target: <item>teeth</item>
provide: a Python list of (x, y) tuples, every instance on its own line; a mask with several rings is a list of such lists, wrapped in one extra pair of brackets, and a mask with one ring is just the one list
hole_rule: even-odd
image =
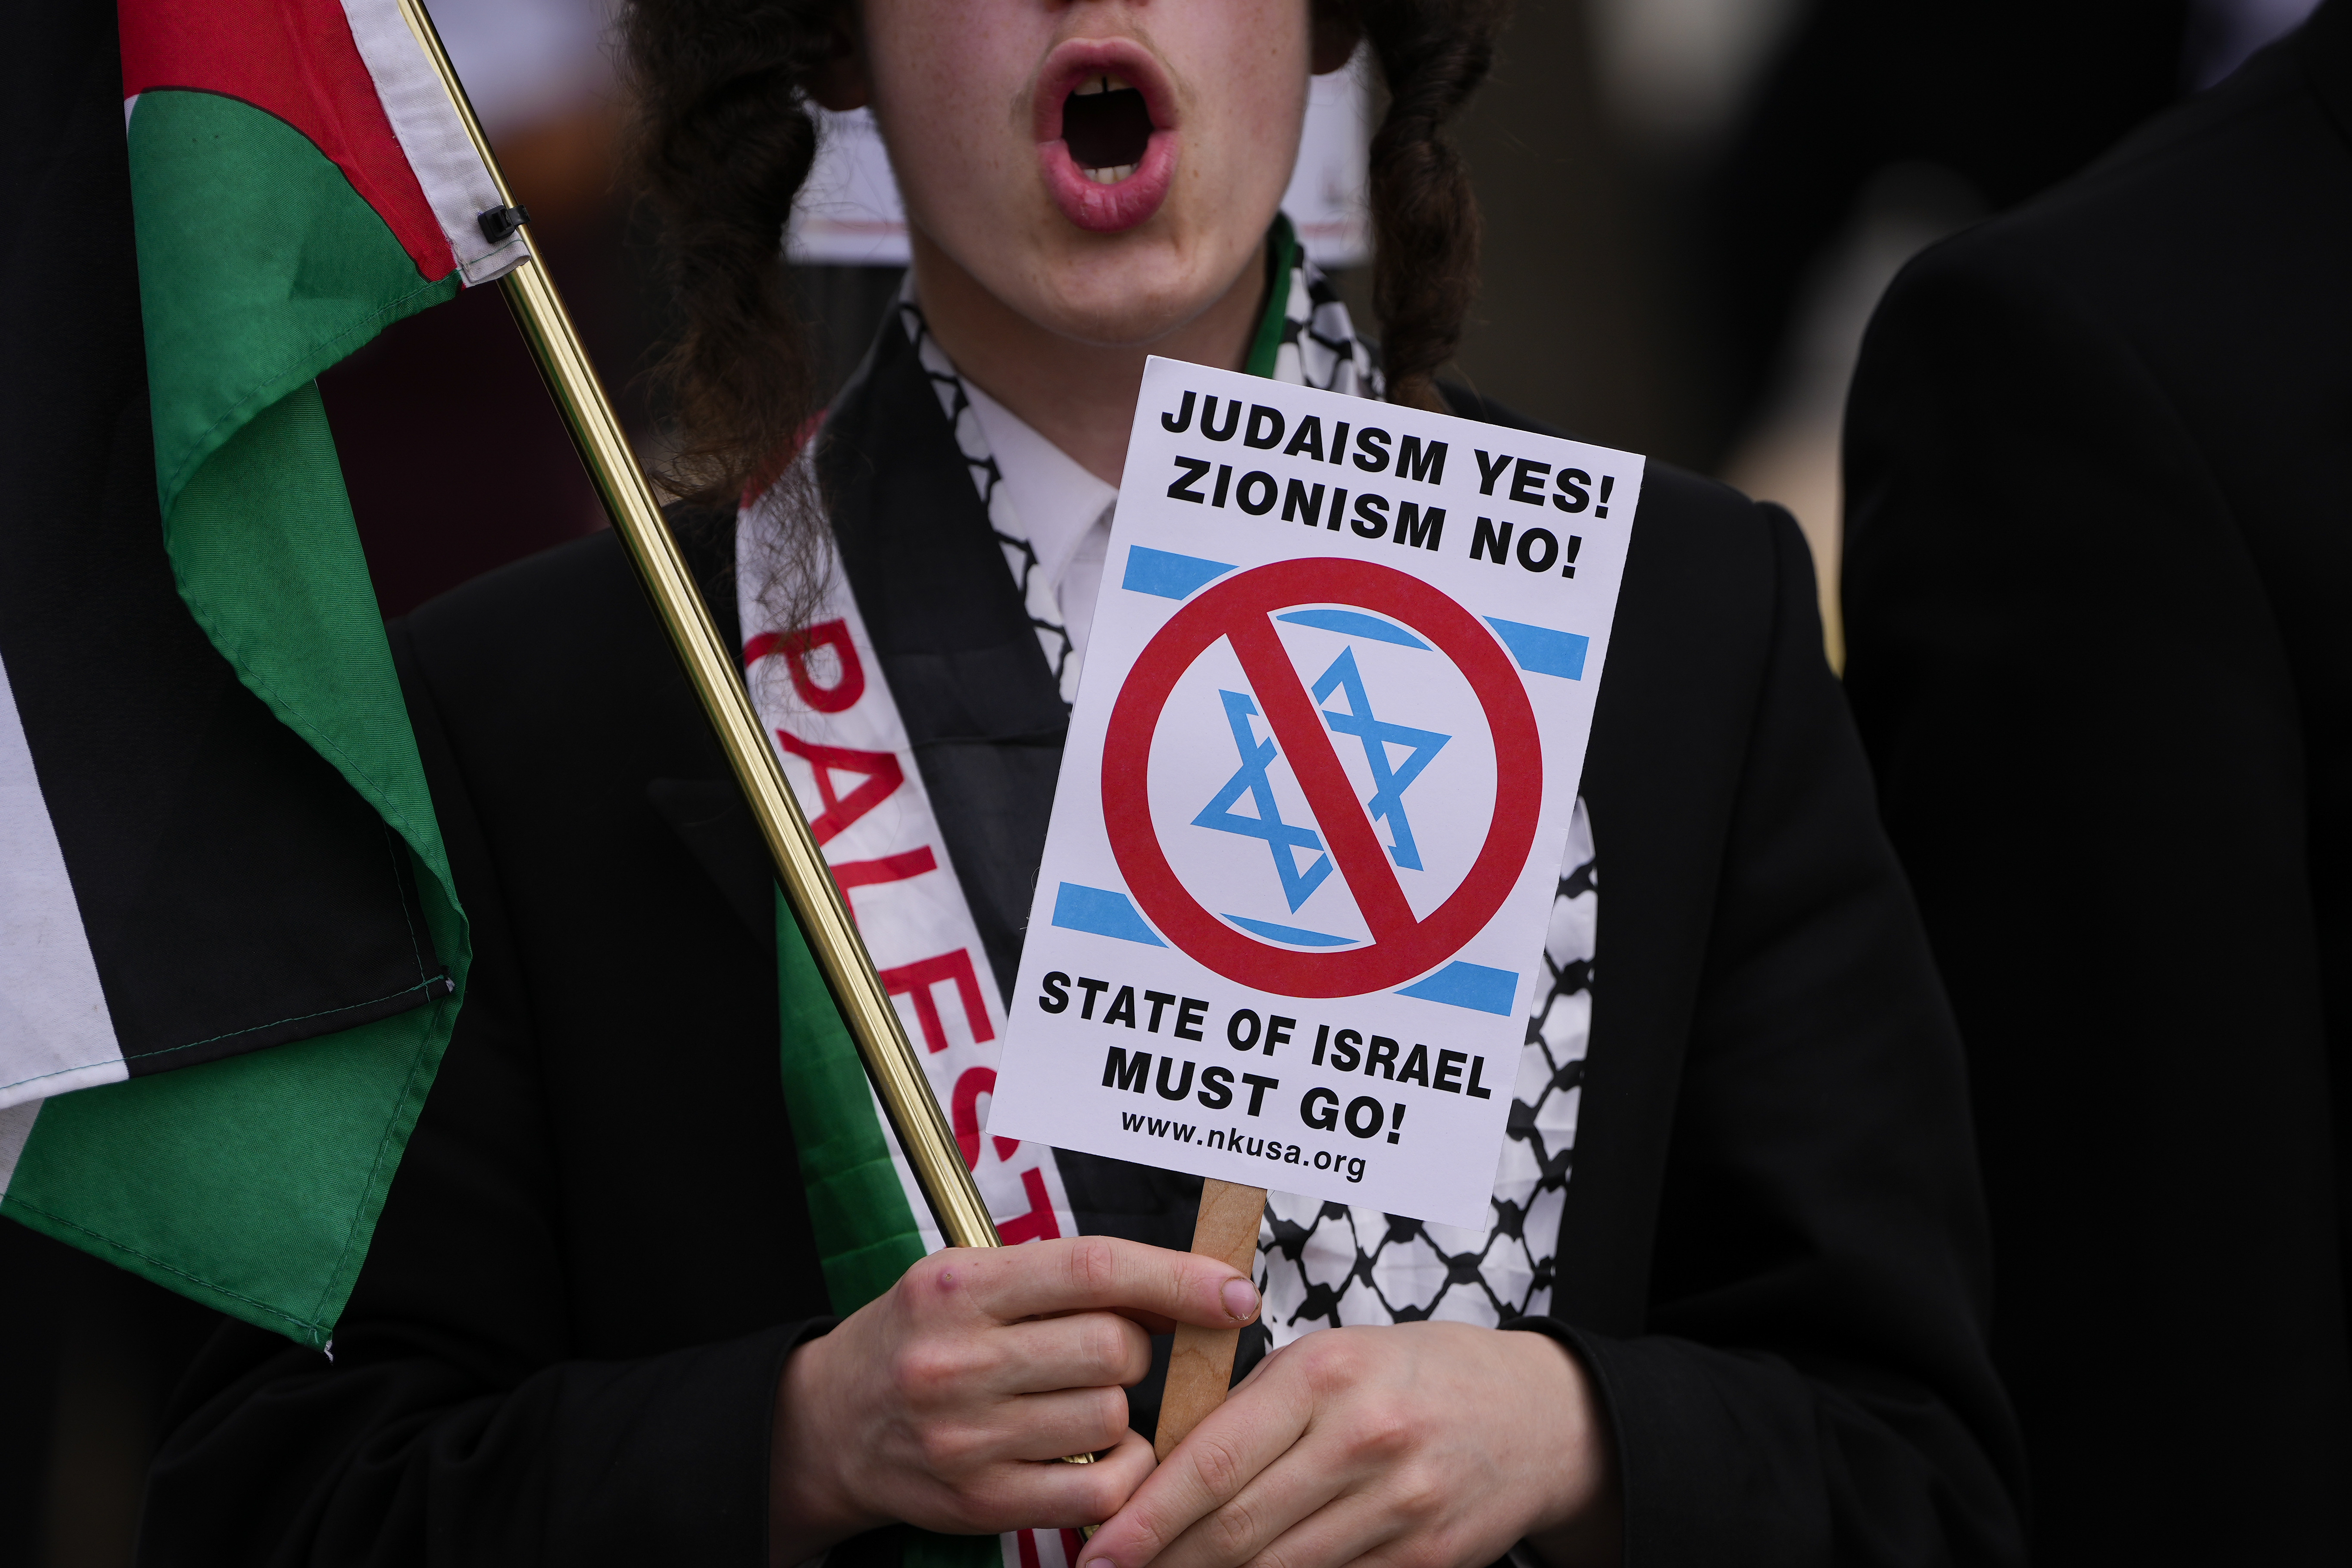
[(1073, 90), (1070, 96), (1090, 96), (1118, 90), (1127, 89), (1129, 86), (1123, 79), (1112, 75), (1105, 74), (1085, 79)]
[(1097, 184), (1110, 184), (1118, 183), (1133, 174), (1139, 166), (1137, 163), (1120, 165), (1081, 170), (1087, 178)]

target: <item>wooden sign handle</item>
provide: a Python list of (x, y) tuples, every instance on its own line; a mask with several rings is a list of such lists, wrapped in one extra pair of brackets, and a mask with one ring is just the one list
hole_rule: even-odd
[[(1155, 1438), (1155, 1457), (1161, 1460), (1226, 1397), (1241, 1329), (1204, 1329), (1181, 1324), (1177, 1327)], [(1222, 1259), (1254, 1279), (1255, 1253), (1265, 1201), (1265, 1189), (1204, 1178), (1191, 1252)]]

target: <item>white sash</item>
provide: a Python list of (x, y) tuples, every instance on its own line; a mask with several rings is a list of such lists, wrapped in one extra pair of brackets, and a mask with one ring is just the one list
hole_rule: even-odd
[[(835, 563), (821, 607), (804, 635), (774, 626), (760, 595), (764, 562), (772, 561), (776, 522), (772, 508), (755, 505), (739, 514), (738, 599), (751, 690), (791, 784), (912, 1041), (920, 1048), (932, 1092), (947, 1116), (1000, 1232), (1006, 1243), (1076, 1234), (1068, 1200), (1050, 1146), (982, 1138), (1005, 1020), (997, 986), (934, 815), (904, 727), (849, 586)], [(893, 1137), (887, 1145), (928, 1251), (942, 1244), (910, 1169)]]

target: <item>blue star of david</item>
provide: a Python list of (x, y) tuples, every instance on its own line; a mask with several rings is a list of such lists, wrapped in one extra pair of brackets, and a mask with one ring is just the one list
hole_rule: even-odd
[[(1333, 732), (1354, 736), (1361, 742), (1375, 789), (1366, 809), (1370, 817), (1389, 824), (1392, 840), (1390, 849), (1392, 861), (1401, 868), (1422, 869), (1422, 864), (1402, 796), (1452, 736), (1378, 720), (1372, 710), (1351, 648), (1346, 649), (1314, 684), (1311, 694), (1319, 704), (1336, 690), (1344, 694), (1349, 707), (1346, 712), (1320, 710)], [(1392, 745), (1411, 748), (1402, 766), (1391, 766), (1388, 748)]]
[[(1241, 767), (1193, 820), (1193, 826), (1262, 839), (1270, 849), (1290, 910), (1295, 912), (1333, 870), (1328, 855), (1320, 854), (1302, 873), (1295, 858), (1299, 851), (1320, 852), (1324, 846), (1313, 829), (1283, 822), (1267, 771), (1279, 752), (1272, 739), (1256, 739), (1250, 721), (1259, 710), (1250, 695), (1222, 689), (1220, 693), (1241, 762)], [(1256, 814), (1255, 817), (1241, 816), (1230, 811), (1244, 793), (1251, 796)]]

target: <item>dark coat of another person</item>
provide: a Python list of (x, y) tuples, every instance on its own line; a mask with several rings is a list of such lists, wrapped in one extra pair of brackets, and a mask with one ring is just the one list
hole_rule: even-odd
[(2352, 9), (2335, 0), (2305, 27), (2044, 199), (1927, 252), (1894, 285), (1870, 331), (1848, 412), (1847, 688), (1877, 771), (1885, 819), (1914, 879), (1967, 1045), (1996, 1236), (1996, 1352), (2025, 1424), (2038, 1562), (2049, 1564), (2352, 1563), (2352, 1394), (2344, 1290), (2352, 1123)]
[(2007, 210), (2078, 172), (2127, 132), (2176, 100), (2199, 6), (2175, 0), (1800, 0), (1792, 29), (1717, 145), (1686, 247), (1706, 318), (1703, 346), (1721, 375), (1720, 440), (1738, 437), (1770, 394), (1812, 278), (1881, 174), (1923, 165), (1958, 183), (1927, 216), (1938, 218), (1953, 195), (1972, 195), (1982, 210)]
[[(476, 947), (467, 1004), (328, 1360), (231, 1324), (193, 1373), (152, 1483), (142, 1552), (149, 1568), (428, 1564), (764, 1565), (769, 1437), (783, 1358), (830, 1322), (781, 1080), (772, 883), (760, 842), (615, 539), (606, 533), (480, 579), (396, 623), (393, 641)], [(2014, 1434), (1980, 1336), (1986, 1252), (1958, 1041), (1822, 643), (1810, 558), (1788, 516), (1659, 465), (1645, 479), (1583, 785), (1606, 881), (1593, 1022), (1549, 1318), (1523, 1326), (1562, 1337), (1591, 1369), (1609, 1409), (1637, 1565), (2015, 1563)], [(1041, 851), (1066, 713), (937, 398), (892, 313), (866, 373), (837, 405), (824, 438), (840, 552), (992, 959), (1016, 944)], [(1082, 1227), (1183, 1247), (1198, 1182), (1066, 1153), (1063, 1168)], [(731, 515), (703, 519), (705, 590), (724, 635), (734, 637)], [(833, 1562), (895, 1563), (893, 1542), (866, 1537)]]

